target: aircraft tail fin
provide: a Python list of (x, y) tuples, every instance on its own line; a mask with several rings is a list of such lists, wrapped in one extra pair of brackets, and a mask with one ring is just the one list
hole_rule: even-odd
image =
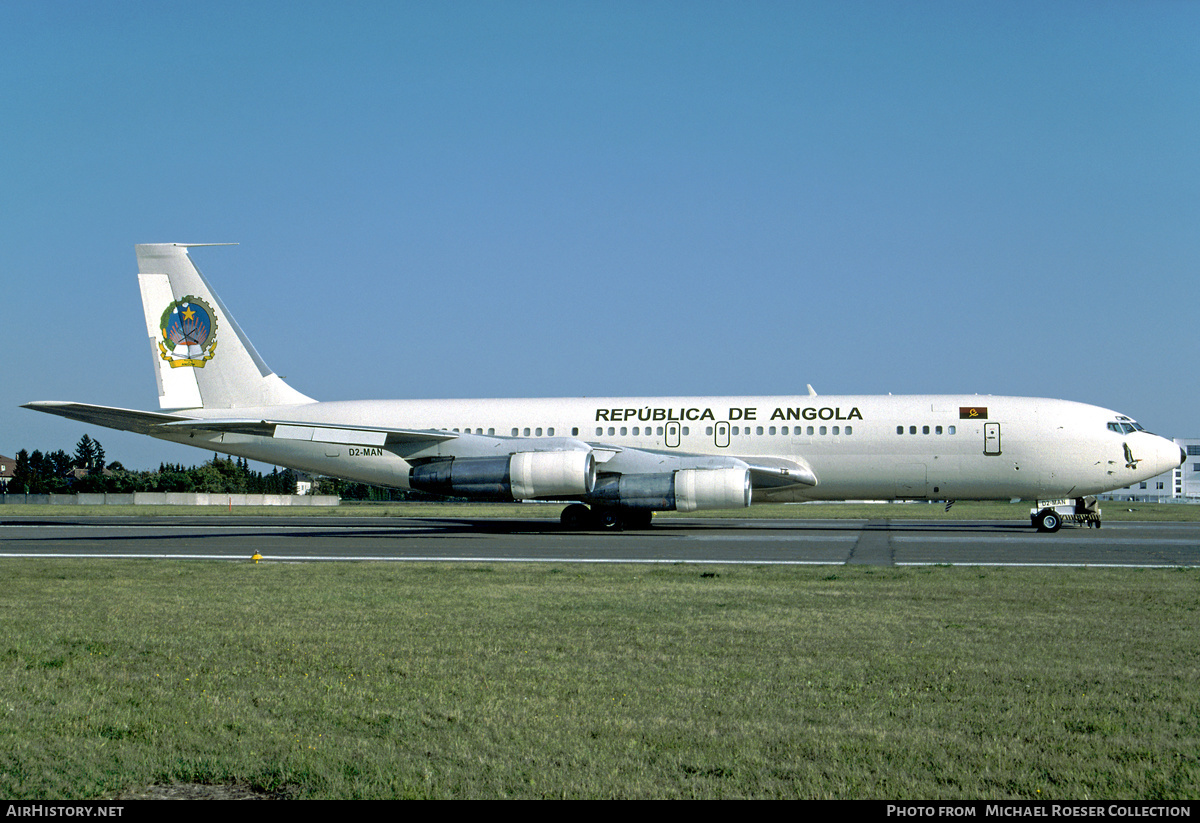
[(271, 371), (188, 255), (189, 244), (151, 244), (135, 246), (139, 268), (139, 282), (162, 409), (213, 408), (241, 408), (308, 403), (314, 400), (293, 389)]

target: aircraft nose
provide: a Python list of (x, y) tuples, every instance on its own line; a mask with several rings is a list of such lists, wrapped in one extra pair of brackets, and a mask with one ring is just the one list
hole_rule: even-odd
[(1161, 438), (1162, 442), (1163, 472), (1171, 471), (1183, 465), (1186, 460), (1187, 455), (1183, 447), (1171, 440), (1165, 438)]
[(1175, 442), (1159, 435), (1153, 435), (1154, 439), (1152, 464), (1148, 463), (1147, 468), (1153, 467), (1155, 475), (1162, 474), (1173, 471), (1185, 462), (1187, 457), (1185, 449)]

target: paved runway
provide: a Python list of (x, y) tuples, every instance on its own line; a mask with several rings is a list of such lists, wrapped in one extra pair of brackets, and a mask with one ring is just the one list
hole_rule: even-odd
[(1101, 529), (1066, 529), (1054, 534), (1038, 534), (1026, 522), (961, 521), (661, 519), (651, 530), (608, 533), (564, 531), (553, 521), (488, 518), (261, 518), (225, 516), (217, 517), (0, 517), (0, 556), (246, 559), (257, 552), (267, 560), (308, 561), (359, 560), (418, 561), (576, 562), (913, 565), (918, 564), (1100, 566), (1200, 566), (1200, 523), (1108, 523)]

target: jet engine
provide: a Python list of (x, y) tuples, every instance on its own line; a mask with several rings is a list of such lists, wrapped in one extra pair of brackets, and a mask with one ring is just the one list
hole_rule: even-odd
[(501, 457), (473, 458), (453, 458), (416, 465), (410, 470), (410, 488), (442, 495), (522, 500), (552, 497), (575, 497), (590, 494), (596, 483), (596, 462), (592, 452), (580, 450), (520, 452)]
[(687, 512), (705, 509), (724, 509), (748, 507), (751, 503), (752, 490), (749, 470), (745, 468), (726, 468), (722, 469), (684, 469), (673, 472), (650, 474), (603, 475), (597, 480), (594, 491), (587, 497), (588, 501), (599, 506), (657, 511), (672, 510)]

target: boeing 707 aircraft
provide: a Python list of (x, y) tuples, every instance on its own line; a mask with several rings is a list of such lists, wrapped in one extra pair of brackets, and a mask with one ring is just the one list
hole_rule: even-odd
[[(745, 508), (756, 502), (864, 499), (1080, 499), (1150, 478), (1181, 465), (1185, 456), (1176, 443), (1147, 432), (1129, 417), (1095, 406), (1055, 399), (967, 395), (873, 396), (779, 396), (718, 397), (316, 401), (292, 388), (271, 371), (188, 255), (189, 244), (136, 245), (148, 342), (158, 386), (160, 412), (53, 401), (28, 403), (26, 408), (294, 469), (366, 483), (483, 500), (566, 500), (561, 521), (570, 527), (636, 528), (649, 526), (653, 512)], [(1050, 532), (1060, 524), (1048, 504), (1033, 525)]]

